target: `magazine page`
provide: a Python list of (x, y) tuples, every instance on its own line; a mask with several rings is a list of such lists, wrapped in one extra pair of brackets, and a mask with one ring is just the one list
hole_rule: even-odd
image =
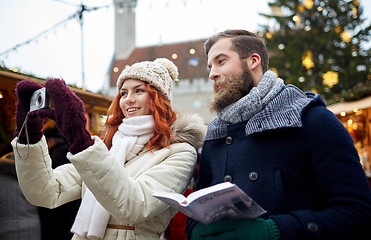
[(154, 193), (153, 196), (156, 197), (164, 202), (196, 220), (206, 224), (218, 221), (243, 218), (255, 218), (265, 213), (266, 211), (236, 185), (228, 182), (202, 189), (192, 193), (186, 199), (182, 194), (162, 192)]
[(187, 209), (188, 203), (186, 199), (186, 197), (181, 194), (170, 192), (157, 192), (151, 195), (159, 199), (170, 206), (180, 211), (186, 215), (191, 217), (195, 215), (191, 212), (191, 211)]
[(221, 221), (226, 220), (246, 218), (255, 218), (267, 212), (244, 192), (234, 184), (229, 188), (216, 191), (216, 192), (205, 195), (190, 203), (188, 207), (195, 216), (191, 217), (205, 224), (209, 224), (213, 222)]
[(218, 184), (205, 188), (195, 191), (188, 195), (187, 200), (188, 204), (189, 204), (193, 201), (201, 197), (206, 195), (213, 194), (218, 191), (226, 189), (233, 188), (235, 185), (229, 182), (224, 182), (219, 184)]

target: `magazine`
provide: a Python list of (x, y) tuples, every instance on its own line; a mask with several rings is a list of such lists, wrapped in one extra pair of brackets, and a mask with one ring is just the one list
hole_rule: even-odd
[(201, 189), (192, 193), (186, 197), (179, 193), (167, 192), (157, 192), (151, 195), (157, 198), (188, 216), (204, 224), (208, 224), (219, 221), (244, 218), (255, 218), (267, 212), (250, 197), (236, 185), (229, 182), (224, 182), (207, 188)]

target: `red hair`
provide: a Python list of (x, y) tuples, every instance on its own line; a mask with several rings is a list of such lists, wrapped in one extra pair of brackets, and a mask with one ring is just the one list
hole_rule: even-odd
[[(145, 82), (145, 88), (149, 95), (147, 104), (150, 111), (153, 116), (154, 120), (154, 135), (149, 141), (147, 145), (148, 150), (155, 149), (160, 149), (164, 147), (168, 147), (170, 144), (170, 140), (172, 133), (170, 126), (176, 119), (176, 114), (173, 110), (169, 102), (163, 98), (159, 92), (153, 87), (149, 84)], [(108, 115), (105, 124), (102, 137), (104, 142), (109, 150), (112, 146), (112, 139), (119, 126), (124, 118), (122, 111), (119, 105), (119, 102), (121, 97), (120, 92), (115, 96), (108, 110), (107, 115)]]

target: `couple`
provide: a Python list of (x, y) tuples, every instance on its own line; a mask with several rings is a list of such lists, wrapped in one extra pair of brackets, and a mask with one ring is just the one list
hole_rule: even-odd
[[(182, 193), (186, 190), (196, 163), (196, 149), (203, 143), (196, 190), (225, 181), (235, 183), (260, 204), (268, 212), (259, 218), (217, 222), (206, 226), (188, 218), (186, 230), (189, 239), (361, 239), (371, 224), (371, 192), (350, 136), (333, 114), (329, 112), (318, 94), (304, 93), (293, 85), (287, 85), (268, 68), (268, 53), (263, 41), (251, 32), (243, 30), (227, 30), (209, 38), (205, 43), (205, 51), (208, 57), (209, 78), (214, 81), (213, 98), (210, 106), (217, 114), (217, 118), (206, 129), (200, 118), (192, 114), (178, 115), (171, 109), (172, 83), (178, 76), (177, 67), (168, 59), (158, 59), (153, 62), (139, 62), (123, 70), (117, 82), (118, 92), (109, 109), (102, 137), (91, 136), (85, 128), (84, 105), (60, 79), (48, 79), (44, 85), (54, 104), (54, 109), (44, 109), (28, 114), (30, 95), (42, 86), (29, 81), (22, 81), (17, 86), (17, 136), (12, 143), (15, 152), (18, 178), (25, 196), (32, 204), (53, 208), (82, 197), (82, 203), (72, 228), (75, 239), (159, 239), (176, 211), (150, 195), (157, 191), (169, 191)], [(70, 143), (70, 151), (67, 156), (71, 163), (52, 170), (42, 129), (45, 117), (55, 119), (58, 128)], [(26, 118), (28, 126), (28, 136), (21, 129)]]

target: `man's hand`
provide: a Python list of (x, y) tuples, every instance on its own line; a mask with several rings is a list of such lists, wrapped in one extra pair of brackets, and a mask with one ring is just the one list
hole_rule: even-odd
[(194, 240), (251, 240), (274, 240), (279, 239), (279, 232), (278, 228), (276, 224), (273, 219), (265, 220), (259, 218), (254, 219), (247, 219), (226, 221), (218, 222), (207, 225), (204, 225), (200, 223), (193, 229), (191, 239)]

